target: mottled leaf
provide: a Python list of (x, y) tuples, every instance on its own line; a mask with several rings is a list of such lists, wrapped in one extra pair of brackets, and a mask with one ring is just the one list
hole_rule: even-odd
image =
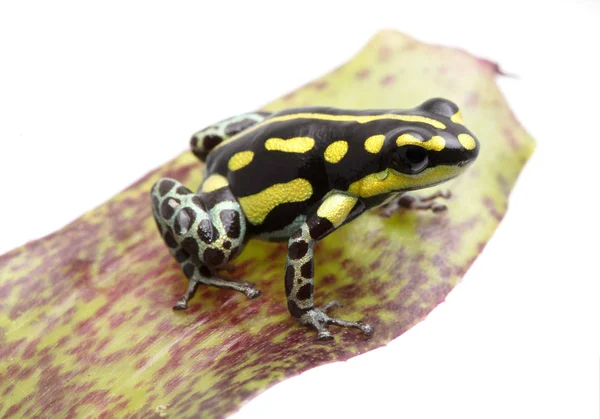
[(506, 211), (508, 194), (534, 146), (532, 140), (515, 119), (495, 83), (498, 66), (455, 49), (422, 44), (398, 33), (388, 31), (379, 33), (356, 57), (331, 73), (266, 106), (270, 110), (307, 105), (327, 105), (351, 108), (410, 108), (431, 97), (443, 96), (459, 103), (467, 125), (481, 141), (480, 158), (467, 174), (446, 185), (454, 192), (446, 214), (403, 212), (386, 219), (374, 214), (366, 214), (318, 244), (316, 251), (316, 303), (339, 299), (347, 304), (336, 312), (350, 319), (364, 319), (375, 326), (375, 335), (368, 340), (355, 331), (332, 327), (335, 342), (317, 342), (314, 331), (298, 325), (287, 313), (283, 286), (286, 246), (253, 241), (236, 261), (231, 276), (255, 282), (264, 294), (257, 300), (248, 300), (238, 293), (208, 288), (201, 289), (187, 312), (173, 312), (171, 308), (188, 283), (158, 235), (151, 212), (148, 190), (159, 177), (177, 178), (193, 189), (201, 182), (201, 165), (189, 151), (146, 176), (108, 202), (59, 231), (0, 257), (0, 416), (57, 417), (72, 415), (147, 417), (156, 413), (182, 417), (221, 417), (238, 409), (240, 405), (271, 385), (311, 367), (347, 358), (385, 344), (425, 317), (457, 283), (484, 246)]

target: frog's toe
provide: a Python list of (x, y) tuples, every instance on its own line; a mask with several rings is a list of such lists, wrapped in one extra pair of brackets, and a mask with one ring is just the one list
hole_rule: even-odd
[(431, 207), (431, 211), (435, 213), (439, 213), (447, 210), (447, 206), (443, 204), (434, 203)]
[(248, 299), (253, 299), (257, 298), (262, 294), (260, 290), (257, 289), (252, 286), (248, 286), (248, 287), (244, 292)]
[(334, 339), (333, 335), (326, 329), (325, 329), (318, 331), (317, 340), (324, 341), (329, 341)]
[(188, 307), (187, 300), (185, 300), (182, 298), (180, 298), (173, 307), (173, 310), (178, 311), (186, 310)]
[(343, 303), (339, 301), (335, 300), (331, 300), (333, 301), (329, 301), (322, 309), (323, 312), (326, 313), (330, 310), (334, 308), (338, 308), (343, 307)]
[(333, 336), (326, 326), (332, 324), (338, 326), (356, 328), (362, 331), (365, 336), (370, 337), (373, 335), (374, 328), (371, 326), (363, 322), (348, 321), (326, 315), (326, 311), (332, 308), (341, 306), (341, 303), (333, 300), (321, 309), (315, 308), (309, 310), (298, 319), (301, 323), (316, 329), (318, 333), (317, 338), (319, 340), (332, 340)]

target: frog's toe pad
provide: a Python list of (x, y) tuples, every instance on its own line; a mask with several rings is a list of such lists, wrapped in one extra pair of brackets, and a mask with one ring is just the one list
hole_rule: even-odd
[(248, 299), (254, 299), (258, 298), (261, 294), (261, 291), (257, 289), (252, 287), (248, 287), (246, 291), (244, 292)]
[(186, 310), (188, 307), (187, 300), (181, 299), (177, 301), (177, 303), (173, 306), (173, 310), (178, 311)]
[(431, 208), (432, 212), (437, 213), (443, 212), (447, 210), (448, 209), (446, 205), (442, 204), (438, 204), (436, 203), (437, 204), (433, 204)]

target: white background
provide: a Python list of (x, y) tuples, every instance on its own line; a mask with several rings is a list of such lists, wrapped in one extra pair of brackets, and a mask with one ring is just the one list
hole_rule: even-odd
[(55, 230), (114, 195), (148, 171), (185, 150), (190, 134), (218, 119), (255, 108), (347, 61), (379, 28), (396, 28), (424, 41), (463, 47), (472, 53), (499, 62), (504, 70), (520, 78), (498, 80), (516, 114), (539, 145), (516, 186), (508, 214), (493, 238), (462, 282), (426, 320), (386, 347), (343, 363), (318, 368), (278, 385), (245, 406), (235, 418), (371, 417), (376, 418), (463, 417), (598, 417), (600, 330), (598, 165), (600, 157), (600, 65), (600, 1), (397, 1), (327, 2), (323, 0), (270, 4), (259, 2), (171, 2), (96, 2), (2, 2), (0, 9), (0, 253)]

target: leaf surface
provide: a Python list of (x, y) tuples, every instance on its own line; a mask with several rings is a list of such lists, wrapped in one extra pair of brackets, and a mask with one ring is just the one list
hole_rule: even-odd
[(201, 182), (201, 165), (189, 151), (149, 174), (109, 201), (55, 233), (0, 256), (0, 416), (57, 417), (71, 416), (144, 417), (163, 414), (173, 417), (222, 417), (238, 409), (246, 401), (277, 382), (315, 366), (345, 359), (386, 344), (421, 320), (448, 295), (483, 248), (506, 211), (508, 195), (520, 171), (533, 150), (535, 144), (514, 117), (494, 81), (499, 67), (460, 50), (420, 43), (395, 31), (382, 31), (345, 65), (264, 107), (271, 110), (314, 104), (349, 108), (411, 108), (432, 97), (446, 97), (460, 105), (465, 123), (482, 142), (479, 160), (464, 175), (442, 186), (454, 193), (444, 214), (401, 212), (387, 219), (370, 212), (330, 236), (316, 246), (316, 304), (336, 299), (346, 304), (335, 313), (350, 320), (363, 319), (375, 326), (375, 335), (367, 340), (355, 331), (331, 327), (335, 342), (317, 342), (315, 332), (296, 323), (287, 313), (283, 280), (286, 245), (252, 241), (236, 261), (230, 276), (254, 282), (263, 293), (258, 300), (248, 300), (239, 293), (202, 287), (186, 312), (172, 312), (171, 307), (187, 286), (187, 280), (163, 244), (152, 217), (148, 190), (159, 177), (173, 177), (194, 190)]

